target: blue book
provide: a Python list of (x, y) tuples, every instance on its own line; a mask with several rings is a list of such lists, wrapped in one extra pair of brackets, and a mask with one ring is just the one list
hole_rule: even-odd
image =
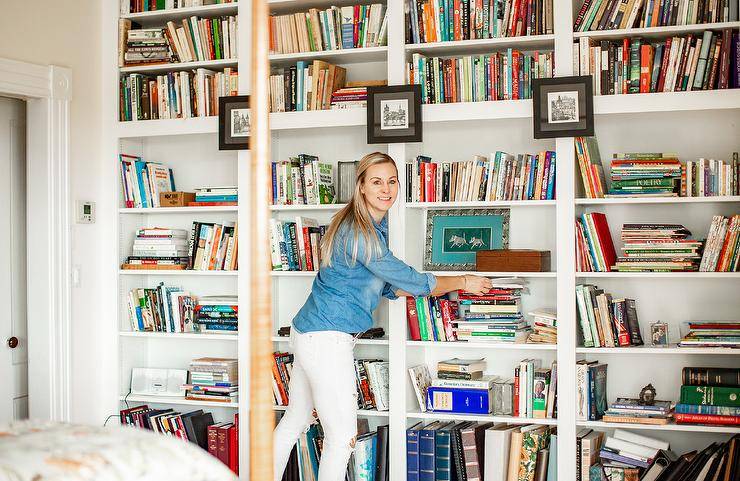
[(319, 456), (316, 450), (316, 438), (319, 437), (319, 432), (318, 425), (314, 424), (311, 425), (306, 434), (307, 445), (308, 447), (309, 460), (315, 474), (316, 475), (318, 474), (319, 464)]
[(441, 424), (438, 420), (419, 430), (419, 481), (435, 481), (435, 434), (436, 430)]
[(271, 162), (271, 169), (272, 191), (272, 204), (277, 206), (278, 202), (278, 197), (277, 174), (277, 162)]
[(528, 185), (528, 189), (526, 199), (532, 199), (534, 192), (535, 173), (537, 168), (538, 158), (537, 156), (531, 156), (531, 165), (529, 174)]
[(555, 180), (556, 164), (556, 153), (552, 151), (549, 155), (551, 156), (551, 162), (549, 176), (547, 183), (547, 192), (546, 199), (550, 200), (554, 199)]
[(486, 389), (471, 389), (440, 387), (430, 386), (427, 392), (427, 411), (432, 412), (443, 412), (473, 414), (489, 414), (492, 410), (492, 393)]
[(238, 201), (238, 195), (196, 195), (196, 201), (201, 202), (227, 202)]
[(551, 434), (550, 439), (550, 454), (548, 460), (547, 477), (547, 481), (557, 481), (557, 434)]
[(639, 460), (629, 457), (618, 454), (608, 449), (602, 448), (599, 454), (602, 460), (606, 459), (607, 460), (614, 461), (632, 466), (644, 468), (650, 467), (650, 463)]
[(137, 182), (139, 189), (139, 193), (142, 205), (145, 208), (150, 207), (146, 190), (146, 186), (148, 185), (148, 177), (146, 165), (146, 161), (136, 160), (134, 162), (135, 174), (137, 178)]
[(305, 71), (308, 67), (306, 61), (298, 61), (296, 64), (297, 79), (296, 88), (297, 95), (296, 96), (296, 111), (304, 111), (305, 107), (303, 104), (303, 97), (302, 93), (304, 88), (304, 77)]
[(451, 429), (455, 422), (441, 425), (435, 432), (435, 465), (436, 481), (447, 481), (451, 480), (452, 473), (451, 446)]
[(407, 481), (419, 481), (420, 472), (419, 471), (420, 464), (419, 453), (419, 436), (421, 428), (423, 427), (421, 422), (420, 422), (406, 430), (407, 470)]
[(377, 449), (377, 437), (375, 432), (361, 435), (357, 440), (354, 452), (354, 481), (375, 481), (375, 476)]
[(207, 323), (205, 324), (201, 324), (203, 330), (209, 330), (230, 331), (237, 331), (238, 329), (237, 325), (231, 324)]

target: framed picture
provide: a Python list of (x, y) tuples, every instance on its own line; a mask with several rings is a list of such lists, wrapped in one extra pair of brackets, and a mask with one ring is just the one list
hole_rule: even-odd
[(509, 223), (510, 213), (509, 209), (449, 209), (429, 210), (427, 214), (424, 259), (424, 270), (432, 271), (437, 270), (457, 270), (462, 271), (475, 269), (476, 254), (477, 250), (504, 249), (508, 248), (509, 242)]
[(230, 96), (226, 97), (219, 97), (219, 150), (244, 150), (249, 149), (249, 141), (251, 126), (251, 113), (249, 105), (249, 96)]
[(584, 136), (593, 136), (594, 132), (593, 109), (593, 89), (591, 76), (575, 76), (573, 77), (543, 78), (533, 79), (533, 117), (534, 139), (548, 138)]
[(421, 105), (421, 85), (409, 85), (407, 86), (392, 86), (368, 87), (367, 130), (367, 144), (386, 143), (421, 142), (422, 138)]

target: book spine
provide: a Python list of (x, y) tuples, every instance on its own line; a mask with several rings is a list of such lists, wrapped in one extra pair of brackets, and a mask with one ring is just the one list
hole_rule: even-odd
[(419, 472), (420, 463), (419, 448), (419, 430), (409, 429), (406, 432), (406, 453), (407, 475), (407, 481), (420, 481)]
[(734, 426), (740, 425), (740, 416), (731, 416), (713, 415), (697, 414), (675, 413), (674, 415), (676, 422), (681, 424), (686, 423), (721, 425)]
[(491, 394), (489, 390), (447, 388), (431, 386), (427, 392), (427, 409), (431, 412), (448, 412), (474, 414), (489, 414)]
[(736, 388), (701, 386), (685, 386), (681, 386), (680, 403), (684, 404), (719, 406), (740, 407), (740, 389)]
[(740, 369), (728, 368), (708, 368), (684, 367), (682, 370), (682, 384), (686, 385), (697, 386), (737, 387), (740, 387)]

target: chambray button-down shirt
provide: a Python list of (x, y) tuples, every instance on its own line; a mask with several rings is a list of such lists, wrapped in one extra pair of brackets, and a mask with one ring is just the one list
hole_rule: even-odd
[(366, 243), (363, 236), (359, 236), (357, 262), (351, 264), (354, 241), (353, 234), (345, 223), (336, 235), (331, 267), (321, 267), (313, 283), (311, 292), (306, 302), (293, 320), (293, 328), (301, 333), (330, 330), (348, 333), (357, 333), (370, 329), (373, 324), (372, 313), (377, 306), (382, 295), (390, 299), (396, 299), (395, 291), (401, 289), (416, 296), (428, 296), (435, 286), (436, 278), (431, 274), (422, 274), (395, 257), (388, 248), (388, 235), (387, 216), (378, 223), (373, 222), (382, 249), (368, 261), (366, 257)]

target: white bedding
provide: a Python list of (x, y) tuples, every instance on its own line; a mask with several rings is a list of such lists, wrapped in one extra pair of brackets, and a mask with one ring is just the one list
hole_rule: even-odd
[(5, 426), (0, 425), (0, 481), (158, 481), (167, 480), (188, 481), (233, 481), (238, 479), (225, 465), (196, 445), (173, 437), (129, 427), (103, 427), (24, 421)]

